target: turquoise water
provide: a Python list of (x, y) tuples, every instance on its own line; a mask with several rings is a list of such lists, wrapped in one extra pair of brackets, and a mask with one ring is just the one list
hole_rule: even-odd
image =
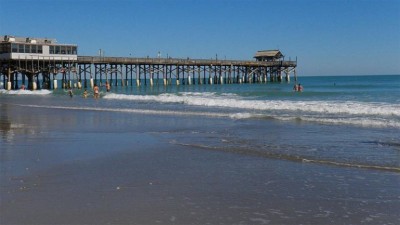
[[(144, 105), (152, 103), (149, 107), (158, 108), (170, 107), (188, 111), (193, 107), (196, 112), (218, 112), (233, 118), (261, 118), (266, 117), (280, 120), (305, 121), (325, 124), (346, 125), (365, 127), (400, 128), (400, 76), (333, 76), (331, 77), (302, 77), (298, 80), (305, 88), (304, 92), (293, 92), (293, 83), (285, 83), (217, 85), (195, 85), (165, 86), (161, 84), (153, 86), (129, 87), (114, 87), (111, 93), (103, 92), (103, 99), (107, 99), (110, 106), (123, 103), (120, 107), (136, 108), (137, 104)], [(54, 95), (66, 95), (59, 91)]]
[[(71, 217), (68, 210), (79, 208), (83, 212), (95, 210), (86, 203), (100, 201), (95, 204), (101, 212), (108, 210), (115, 211), (114, 205), (103, 201), (103, 194), (111, 196), (110, 201), (125, 208), (127, 201), (140, 208), (150, 201), (168, 203), (162, 210), (180, 218), (191, 215), (201, 224), (231, 224), (237, 221), (253, 225), (252, 216), (267, 218), (273, 224), (386, 224), (398, 224), (400, 168), (400, 75), (394, 76), (361, 76), (299, 77), (299, 81), (304, 87), (303, 93), (292, 91), (294, 82), (288, 83), (163, 86), (162, 82), (153, 86), (113, 86), (110, 93), (101, 85), (101, 98), (95, 100), (90, 89), (88, 98), (82, 98), (83, 90), (74, 89), (72, 99), (65, 90), (13, 91), (0, 90), (0, 169), (4, 209), (24, 209), (32, 213), (30, 218), (36, 218), (36, 209), (46, 213), (58, 207), (49, 206), (50, 198), (59, 206), (69, 202), (69, 207), (61, 209), (55, 215), (63, 211), (65, 221), (70, 221)], [(197, 206), (169, 211), (171, 205), (179, 205), (184, 192)], [(155, 176), (155, 185), (145, 184), (143, 192), (138, 191), (137, 181), (148, 179)], [(116, 198), (115, 192), (104, 192), (104, 188), (112, 187), (112, 191), (125, 185), (131, 188), (121, 188), (124, 197)], [(22, 176), (42, 182), (48, 186), (29, 186)], [(75, 201), (69, 201), (71, 192), (78, 193)], [(148, 192), (148, 187), (159, 188), (160, 192)], [(155, 215), (143, 213), (146, 222)], [(26, 196), (29, 192), (33, 202), (26, 203)], [(136, 195), (143, 196), (142, 204), (138, 204)], [(21, 219), (18, 210), (14, 210), (16, 217)], [(231, 219), (220, 218), (221, 213)], [(81, 218), (91, 213), (82, 213)], [(211, 214), (219, 217), (210, 219)]]
[[(39, 91), (0, 91), (1, 101), (26, 107), (57, 109), (141, 114), (155, 116), (168, 116), (198, 119), (221, 119), (229, 126), (240, 126), (233, 137), (251, 136), (256, 141), (248, 142), (246, 148), (256, 150), (265, 156), (277, 156), (289, 159), (299, 158), (310, 161), (326, 161), (330, 164), (335, 164), (344, 166), (387, 167), (391, 170), (399, 170), (400, 134), (400, 75), (385, 76), (337, 76), (299, 77), (298, 82), (304, 86), (304, 92), (293, 92), (294, 82), (288, 83), (189, 85), (174, 85), (164, 86), (161, 80), (153, 86), (112, 86), (111, 92), (106, 92), (105, 87), (101, 86), (101, 99), (94, 100), (90, 89), (88, 99), (82, 97), (83, 90), (74, 89), (74, 97), (70, 98), (66, 90), (59, 89), (54, 91), (43, 90)], [(265, 132), (276, 134), (278, 138), (265, 140)], [(224, 144), (226, 146), (237, 147), (236, 138)], [(360, 157), (365, 154), (369, 157)]]

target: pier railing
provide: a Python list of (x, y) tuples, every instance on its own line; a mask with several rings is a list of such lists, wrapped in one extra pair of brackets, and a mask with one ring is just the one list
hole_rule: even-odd
[(282, 67), (295, 67), (298, 63), (295, 61), (257, 61), (235, 60), (223, 60), (209, 59), (211, 60), (203, 59), (194, 59), (186, 58), (188, 59), (170, 58), (142, 58), (120, 57), (111, 57), (89, 56), (78, 56), (78, 64), (117, 64), (138, 65), (142, 64), (153, 65), (184, 65), (205, 66), (209, 65), (211, 66), (215, 65), (228, 66), (260, 66), (275, 67), (273, 66)]

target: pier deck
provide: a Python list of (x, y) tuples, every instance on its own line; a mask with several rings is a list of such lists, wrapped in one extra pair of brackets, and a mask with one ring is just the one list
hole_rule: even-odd
[(114, 64), (137, 65), (142, 65), (146, 64), (151, 65), (183, 65), (206, 66), (210, 65), (231, 66), (251, 66), (255, 67), (259, 66), (274, 67), (278, 66), (285, 67), (297, 67), (297, 61), (259, 61), (237, 60), (227, 60), (205, 59), (194, 59), (186, 58), (188, 59), (170, 58), (143, 58), (121, 57), (111, 57), (89, 56), (78, 56), (78, 64)]

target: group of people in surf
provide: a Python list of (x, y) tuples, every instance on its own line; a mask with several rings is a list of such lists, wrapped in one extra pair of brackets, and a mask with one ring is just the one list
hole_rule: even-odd
[[(96, 84), (94, 84), (93, 89), (93, 97), (96, 99), (100, 97), (100, 93), (99, 86)], [(109, 92), (111, 89), (110, 85), (107, 80), (104, 86), (106, 87), (106, 91)], [(83, 93), (83, 97), (86, 98), (88, 97), (88, 92), (86, 88)], [(68, 91), (68, 93), (71, 98), (73, 97), (73, 93), (71, 87)]]
[(293, 88), (293, 91), (298, 92), (302, 92), (303, 91), (303, 87), (300, 83), (298, 84), (296, 83)]

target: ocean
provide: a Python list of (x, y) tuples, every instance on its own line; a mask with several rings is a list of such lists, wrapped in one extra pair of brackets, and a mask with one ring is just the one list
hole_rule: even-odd
[[(161, 79), (152, 86), (112, 86), (110, 93), (100, 86), (100, 99), (94, 99), (90, 89), (88, 98), (83, 98), (83, 90), (73, 89), (73, 98), (64, 90), (12, 91), (0, 90), (0, 115), (1, 209), (7, 222), (25, 222), (13, 211), (24, 207), (17, 203), (29, 192), (45, 194), (49, 187), (42, 189), (32, 184), (26, 191), (18, 180), (53, 179), (50, 175), (41, 175), (60, 170), (81, 178), (77, 187), (86, 187), (82, 177), (100, 183), (100, 177), (133, 177), (120, 171), (114, 173), (111, 165), (117, 164), (116, 168), (132, 170), (133, 165), (114, 162), (124, 162), (123, 154), (142, 167), (134, 167), (142, 173), (138, 179), (146, 180), (146, 187), (158, 181), (162, 188), (139, 201), (146, 206), (131, 205), (129, 209), (143, 213), (135, 216), (118, 207), (99, 202), (94, 195), (86, 200), (96, 207), (92, 209), (79, 208), (88, 213), (86, 217), (70, 209), (87, 202), (69, 202), (65, 198), (65, 208), (56, 212), (65, 211), (61, 219), (46, 216), (47, 206), (54, 204), (34, 198), (28, 202), (42, 209), (39, 213), (29, 208), (27, 218), (37, 222), (66, 223), (70, 215), (80, 215), (83, 220), (71, 220), (77, 223), (91, 223), (102, 210), (110, 210), (108, 214), (100, 216), (108, 223), (125, 224), (128, 220), (133, 224), (246, 224), (399, 224), (398, 210), (400, 204), (400, 75), (378, 75), (374, 76), (323, 76), (297, 77), (304, 89), (302, 93), (293, 91), (294, 82), (255, 84), (174, 85), (164, 86)], [(119, 181), (128, 188), (116, 185), (118, 190), (127, 190), (123, 198), (109, 198), (112, 203), (129, 199), (134, 189), (146, 197), (150, 189), (135, 189), (142, 184)], [(93, 163), (93, 167), (86, 165), (91, 172), (85, 175), (70, 171), (83, 161)], [(100, 158), (109, 170), (96, 178)], [(155, 200), (159, 211), (155, 214), (146, 203)], [(172, 203), (177, 205), (172, 212), (168, 208)], [(134, 157), (144, 157), (148, 162), (141, 161)], [(83, 190), (78, 199), (88, 194)], [(113, 220), (119, 215), (120, 223)]]

